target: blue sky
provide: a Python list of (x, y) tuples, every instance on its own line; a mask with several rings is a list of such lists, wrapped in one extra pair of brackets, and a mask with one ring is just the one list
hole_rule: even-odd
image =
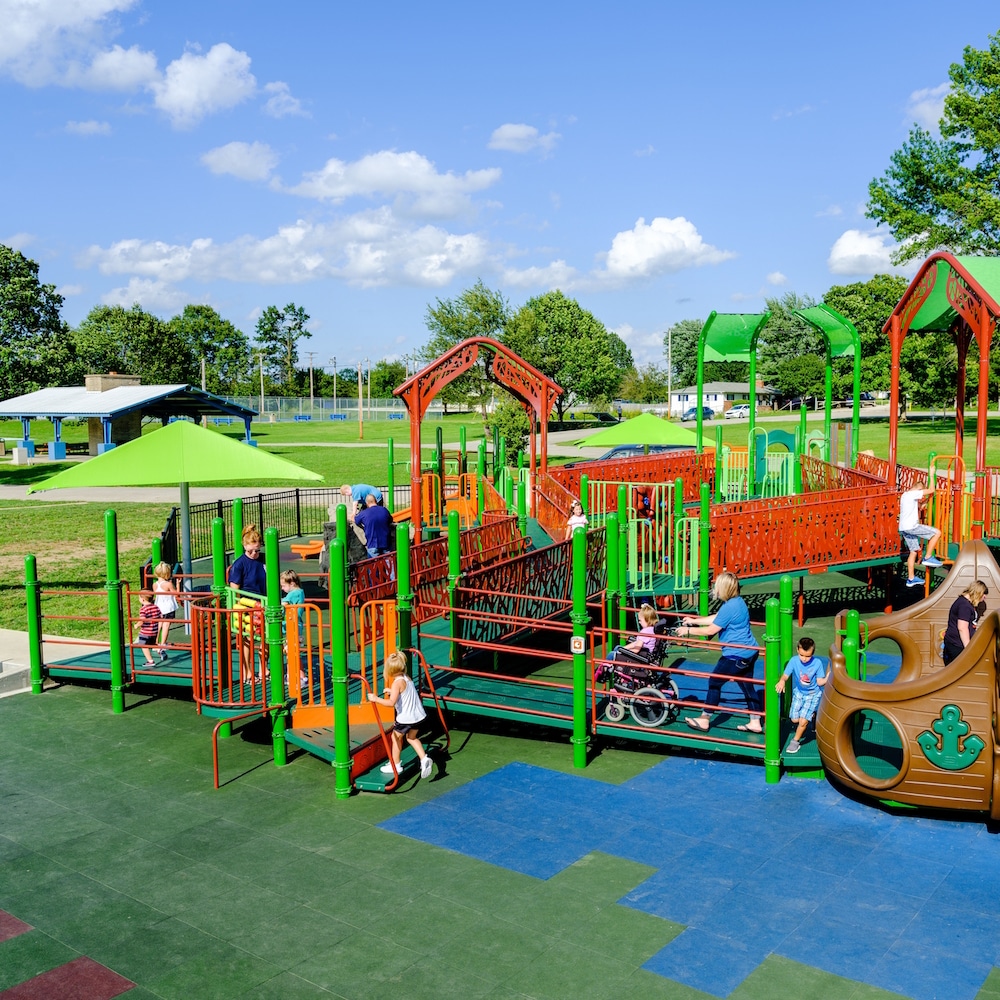
[(827, 288), (889, 270), (890, 237), (863, 218), (869, 180), (883, 172), (914, 121), (931, 126), (939, 114), (949, 66), (968, 44), (982, 49), (1000, 25), (996, 4), (973, 0), (952, 11), (931, 3), (646, 3), (364, 4), (243, 0), (0, 0), (0, 121), (5, 147), (0, 163), (0, 239), (39, 261), (42, 275), (66, 296), (64, 318), (76, 324), (98, 303), (135, 303), (168, 317), (190, 302), (208, 303), (250, 335), (261, 308), (293, 301), (310, 313), (316, 365), (404, 356), (426, 342), (425, 308), (481, 279), (515, 304), (558, 286), (625, 338), (639, 362), (662, 361), (662, 333), (671, 323), (720, 311), (758, 311), (765, 297), (790, 291), (819, 298)]

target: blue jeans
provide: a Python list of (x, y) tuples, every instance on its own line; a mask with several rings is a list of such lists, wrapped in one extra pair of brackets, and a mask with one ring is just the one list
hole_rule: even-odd
[[(721, 689), (731, 678), (752, 677), (759, 654), (755, 652), (746, 658), (723, 656), (719, 659), (710, 678), (705, 703), (707, 712), (719, 705)], [(762, 711), (763, 703), (763, 692), (761, 687), (744, 680), (736, 680), (751, 711)]]

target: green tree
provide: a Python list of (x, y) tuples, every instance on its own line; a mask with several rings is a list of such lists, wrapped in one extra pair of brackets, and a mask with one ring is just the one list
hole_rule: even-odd
[(779, 298), (770, 298), (765, 301), (771, 316), (759, 335), (757, 371), (760, 378), (770, 384), (777, 378), (780, 366), (788, 359), (805, 355), (818, 356), (825, 366), (825, 345), (822, 335), (793, 312), (816, 304), (810, 297), (802, 297), (793, 292), (789, 292)]
[(779, 364), (772, 383), (785, 398), (803, 395), (823, 396), (825, 381), (825, 362), (813, 353), (799, 356), (786, 358)]
[(292, 394), (296, 387), (296, 369), (298, 361), (298, 344), (300, 340), (310, 338), (312, 334), (306, 327), (310, 317), (302, 307), (290, 303), (280, 310), (275, 306), (268, 306), (257, 320), (254, 350), (262, 352), (265, 376), (270, 379), (272, 387), (285, 394)]
[(556, 402), (558, 420), (562, 420), (564, 411), (578, 402), (589, 402), (595, 405), (605, 404), (616, 395), (623, 378), (633, 366), (631, 352), (617, 334), (607, 331), (603, 324), (575, 301), (556, 290), (530, 300), (511, 317), (504, 332), (503, 343), (563, 388), (564, 392)]
[[(466, 339), (477, 336), (499, 339), (511, 312), (501, 292), (489, 290), (479, 279), (475, 285), (461, 293), (457, 298), (448, 300), (437, 299), (435, 305), (427, 308), (425, 322), (431, 335), (430, 339), (420, 352), (420, 359), (426, 363), (431, 362)], [(473, 369), (451, 382), (437, 394), (447, 412), (447, 405), (479, 405), (485, 414), (485, 406), (492, 393), (492, 388), (486, 376), (485, 361), (480, 361)]]
[(79, 382), (79, 365), (73, 366), (73, 351), (67, 349), (69, 339), (68, 328), (59, 315), (64, 300), (52, 284), (43, 284), (38, 280), (39, 265), (16, 250), (0, 244), (0, 399), (26, 393), (45, 386)]
[(88, 372), (106, 372), (115, 371), (139, 376), (144, 384), (201, 383), (197, 363), (188, 342), (165, 322), (134, 304), (130, 310), (120, 306), (96, 306), (72, 333), (75, 350)]
[(964, 48), (962, 63), (953, 63), (949, 70), (950, 92), (946, 95), (939, 139), (915, 124), (903, 146), (892, 154), (888, 171), (870, 183), (867, 216), (890, 229), (898, 244), (893, 254), (896, 263), (918, 258), (940, 248), (966, 254), (996, 254), (1000, 247), (1000, 42), (1000, 32), (990, 36), (988, 49)]
[(387, 399), (392, 397), (394, 390), (406, 380), (406, 365), (401, 361), (380, 360), (372, 368), (370, 372), (371, 384), (371, 394), (373, 398)]
[[(664, 357), (673, 370), (671, 384), (673, 390), (688, 388), (695, 385), (697, 380), (697, 352), (699, 336), (704, 325), (703, 320), (682, 320), (670, 327), (664, 335)], [(704, 381), (708, 383), (714, 381), (725, 381), (746, 382), (748, 378), (749, 363), (736, 361), (726, 362), (707, 361), (704, 366)]]
[(630, 402), (647, 403), (666, 402), (668, 397), (667, 371), (665, 367), (660, 367), (651, 364), (640, 367), (633, 367), (623, 377), (619, 390), (619, 397)]
[(502, 399), (488, 416), (485, 423), (486, 430), (491, 434), (494, 427), (498, 429), (500, 436), (506, 440), (506, 452), (511, 462), (519, 450), (526, 450), (531, 428), (531, 422), (523, 404), (511, 397), (506, 392), (501, 392)]
[[(211, 306), (188, 304), (182, 313), (173, 317), (167, 326), (187, 344), (197, 365), (204, 359), (207, 391), (223, 395), (238, 395), (250, 390), (252, 383), (250, 373), (252, 361), (248, 337), (228, 320), (224, 319)], [(201, 385), (199, 373), (196, 385)]]

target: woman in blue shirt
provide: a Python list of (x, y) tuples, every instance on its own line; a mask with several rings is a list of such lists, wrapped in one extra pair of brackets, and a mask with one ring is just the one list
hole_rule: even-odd
[(698, 716), (684, 719), (688, 726), (705, 733), (709, 728), (712, 713), (719, 706), (721, 689), (728, 680), (735, 679), (743, 694), (751, 713), (748, 724), (736, 726), (741, 731), (760, 734), (763, 730), (759, 713), (763, 710), (762, 690), (759, 686), (740, 678), (752, 678), (759, 652), (754, 648), (757, 644), (750, 627), (749, 611), (744, 600), (739, 596), (740, 586), (738, 578), (733, 573), (723, 572), (716, 579), (713, 589), (714, 598), (723, 602), (721, 608), (712, 616), (687, 616), (677, 630), (677, 635), (710, 637), (717, 636), (722, 646), (721, 655), (709, 680), (704, 711)]

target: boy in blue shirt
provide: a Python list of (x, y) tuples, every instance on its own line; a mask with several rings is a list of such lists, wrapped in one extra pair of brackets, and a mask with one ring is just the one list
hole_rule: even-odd
[(825, 663), (818, 657), (814, 656), (815, 644), (811, 638), (802, 637), (797, 646), (797, 655), (791, 657), (776, 687), (776, 691), (781, 695), (784, 691), (787, 677), (791, 675), (793, 679), (793, 690), (790, 714), (790, 719), (797, 724), (795, 734), (786, 749), (786, 753), (793, 754), (800, 750), (802, 737), (811, 718), (815, 715), (822, 693), (822, 688), (827, 682), (829, 675)]

